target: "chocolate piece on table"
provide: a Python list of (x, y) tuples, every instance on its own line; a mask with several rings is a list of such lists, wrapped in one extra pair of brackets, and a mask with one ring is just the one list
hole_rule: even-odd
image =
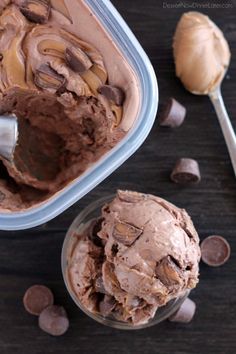
[(109, 316), (114, 309), (116, 305), (116, 301), (115, 298), (109, 295), (105, 295), (103, 300), (99, 303), (99, 310), (102, 316), (106, 317)]
[(65, 88), (66, 83), (66, 79), (61, 75), (59, 74), (54, 70), (47, 64), (42, 64), (36, 71), (34, 79), (35, 84), (40, 88), (45, 89), (52, 89), (57, 91), (62, 90), (64, 86)]
[(198, 162), (195, 160), (187, 158), (182, 158), (177, 161), (177, 162), (171, 174), (171, 180), (179, 184), (195, 184), (200, 182), (201, 178), (201, 176)]
[(201, 249), (202, 261), (210, 266), (211, 266), (215, 267), (220, 266), (227, 262), (230, 256), (231, 250), (230, 246), (226, 239), (220, 236), (216, 235), (212, 235), (203, 240), (201, 244)]
[(68, 47), (67, 49), (66, 47), (65, 55), (66, 61), (69, 67), (74, 71), (80, 73), (82, 73), (90, 69), (93, 64), (87, 54), (78, 47)]
[(193, 318), (195, 314), (196, 309), (196, 305), (191, 299), (187, 298), (186, 299), (179, 308), (173, 315), (169, 317), (169, 321), (174, 322), (185, 323), (189, 323)]
[(44, 24), (48, 21), (50, 13), (51, 6), (50, 5), (50, 0), (26, 0), (20, 7), (20, 9), (23, 15), (30, 21), (37, 23)]
[(99, 88), (99, 93), (106, 97), (109, 100), (113, 101), (116, 105), (120, 106), (123, 104), (125, 97), (125, 95), (123, 91), (119, 88), (114, 86), (108, 85), (104, 85)]
[(25, 294), (23, 299), (23, 303), (25, 308), (28, 313), (35, 315), (40, 315), (41, 312), (47, 307), (53, 304), (54, 300), (54, 297), (50, 289), (45, 286), (41, 285), (35, 285), (31, 287), (25, 292)]
[(44, 331), (49, 334), (54, 336), (58, 336), (62, 335), (68, 330), (69, 326), (69, 321), (67, 315), (67, 314), (64, 308), (60, 306), (53, 305), (44, 309), (41, 313), (39, 317), (39, 327)]
[(135, 241), (143, 232), (144, 231), (134, 226), (124, 222), (120, 221), (114, 225), (113, 234), (114, 239), (119, 242), (127, 246), (131, 246)]
[(163, 110), (161, 114), (160, 113), (159, 123), (161, 126), (165, 126), (173, 128), (178, 127), (183, 124), (186, 114), (186, 108), (181, 104), (173, 98), (170, 98), (166, 103)]

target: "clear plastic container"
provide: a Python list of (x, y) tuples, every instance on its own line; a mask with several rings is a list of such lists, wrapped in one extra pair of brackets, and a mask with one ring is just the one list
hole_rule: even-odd
[(89, 205), (79, 214), (71, 225), (66, 235), (63, 246), (62, 250), (61, 261), (63, 277), (68, 291), (70, 295), (78, 307), (87, 315), (96, 321), (110, 327), (127, 330), (143, 329), (144, 328), (156, 325), (161, 322), (167, 319), (176, 312), (181, 305), (188, 296), (191, 291), (187, 290), (179, 297), (170, 301), (164, 306), (159, 308), (155, 314), (154, 318), (150, 319), (149, 322), (141, 325), (134, 325), (130, 323), (126, 323), (112, 318), (106, 318), (98, 313), (93, 313), (88, 310), (80, 301), (74, 292), (71, 286), (67, 270), (67, 265), (73, 251), (75, 245), (78, 241), (79, 234), (82, 234), (82, 231), (88, 227), (91, 222), (101, 216), (101, 210), (104, 204), (108, 203), (112, 200), (114, 196), (109, 196), (100, 199), (94, 202)]
[(140, 94), (140, 107), (134, 123), (132, 127), (124, 138), (110, 151), (88, 169), (84, 173), (62, 190), (57, 193), (47, 201), (37, 206), (25, 211), (8, 213), (0, 213), (0, 229), (5, 230), (16, 230), (25, 229), (37, 226), (46, 222), (52, 219), (64, 211), (84, 196), (99, 184), (131, 156), (141, 145), (148, 135), (153, 125), (157, 111), (158, 101), (158, 89), (156, 77), (152, 66), (147, 56), (137, 40), (125, 22), (109, 0), (84, 0), (84, 1), (105, 31), (134, 72), (138, 82)]

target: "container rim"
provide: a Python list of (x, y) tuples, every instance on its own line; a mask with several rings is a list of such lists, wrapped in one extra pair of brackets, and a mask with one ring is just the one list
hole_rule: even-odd
[(159, 96), (158, 86), (156, 76), (150, 60), (138, 41), (124, 20), (109, 0), (84, 0), (86, 4), (90, 7), (98, 20), (103, 26), (105, 30), (114, 40), (116, 45), (121, 52), (132, 67), (140, 81), (141, 92), (145, 92), (142, 98), (142, 103), (136, 125), (113, 149), (106, 154), (96, 163), (84, 173), (79, 181), (75, 180), (62, 190), (57, 193), (47, 202), (43, 205), (34, 207), (26, 211), (18, 212), (0, 213), (0, 229), (8, 231), (28, 229), (43, 224), (59, 215), (79, 200), (99, 184), (123, 163), (140, 147), (147, 137), (154, 123), (158, 106)]

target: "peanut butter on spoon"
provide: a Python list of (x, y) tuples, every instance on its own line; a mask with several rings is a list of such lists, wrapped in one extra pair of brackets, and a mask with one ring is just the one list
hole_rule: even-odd
[(210, 20), (208, 16), (198, 12), (189, 12), (183, 14), (177, 26), (173, 42), (173, 47), (176, 70), (176, 74), (180, 79), (187, 90), (194, 94), (201, 95), (208, 95), (214, 105), (224, 136), (229, 152), (235, 174), (236, 176), (236, 136), (224, 105), (220, 87), (223, 79), (229, 66), (231, 55), (229, 47), (222, 31)]
[(206, 16), (198, 12), (188, 12), (183, 15), (178, 23), (174, 38), (173, 48), (176, 67), (176, 74), (180, 79), (186, 88), (186, 89), (195, 94), (208, 94), (218, 86), (221, 82), (229, 65), (231, 55), (228, 44), (221, 30)]

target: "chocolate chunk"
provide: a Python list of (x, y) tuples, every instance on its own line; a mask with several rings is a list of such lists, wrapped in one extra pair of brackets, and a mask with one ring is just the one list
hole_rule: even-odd
[(94, 287), (96, 292), (103, 294), (107, 294), (107, 292), (106, 292), (102, 276), (100, 276), (95, 280)]
[(100, 219), (93, 220), (89, 226), (86, 232), (87, 233), (89, 238), (96, 246), (101, 247), (102, 247), (102, 241), (100, 237), (99, 238), (98, 233), (101, 229), (101, 227), (103, 220), (103, 218), (98, 218)]
[(65, 86), (66, 84), (66, 80), (63, 76), (59, 74), (54, 70), (47, 64), (42, 64), (36, 71), (34, 81), (37, 86), (43, 89), (52, 89), (56, 91), (62, 90)]
[(181, 273), (180, 275), (181, 270), (180, 269), (176, 264), (171, 256), (168, 256), (164, 258), (157, 264), (155, 272), (157, 277), (164, 285), (169, 286), (181, 283)]
[(50, 13), (51, 6), (50, 5), (50, 0), (27, 0), (20, 6), (20, 10), (25, 17), (30, 21), (37, 23), (44, 24), (48, 21)]
[(105, 295), (103, 300), (99, 303), (99, 312), (100, 312), (102, 316), (106, 317), (109, 316), (114, 309), (116, 305), (116, 301), (115, 298), (109, 295)]
[(176, 183), (181, 184), (195, 184), (200, 182), (201, 178), (199, 166), (197, 161), (192, 159), (186, 158), (182, 158), (177, 161), (177, 162), (171, 175), (171, 179)]
[(114, 239), (119, 242), (127, 246), (131, 246), (135, 241), (143, 232), (141, 229), (127, 223), (123, 222), (119, 221), (121, 222), (118, 222), (114, 225), (113, 234)]
[(5, 197), (5, 194), (4, 193), (0, 191), (0, 203), (4, 201)]
[(178, 127), (183, 123), (186, 115), (186, 108), (173, 98), (170, 98), (166, 103), (162, 112), (159, 119), (159, 123), (161, 126), (165, 126), (173, 128)]
[(170, 315), (169, 321), (173, 322), (188, 323), (192, 320), (195, 314), (196, 309), (196, 305), (191, 299), (187, 298), (186, 299), (179, 308), (176, 313), (174, 313), (171, 317)]
[(84, 52), (78, 47), (68, 47), (67, 49), (66, 47), (65, 55), (66, 61), (69, 67), (74, 71), (80, 73), (82, 73), (90, 69), (93, 64), (90, 59), (85, 52)]
[(136, 309), (134, 310), (141, 309), (143, 306), (144, 302), (145, 301), (137, 296), (133, 296), (135, 295), (128, 294), (126, 298), (126, 306), (130, 309)]
[(116, 105), (120, 106), (123, 104), (125, 97), (125, 95), (123, 91), (119, 88), (114, 86), (108, 85), (104, 85), (99, 88), (99, 93), (106, 97), (108, 100), (113, 101)]
[(39, 317), (39, 327), (44, 331), (49, 334), (54, 336), (58, 336), (62, 335), (68, 330), (69, 326), (69, 321), (66, 312), (64, 308), (60, 306), (53, 305), (48, 307), (42, 311)]
[(54, 300), (53, 294), (52, 293), (50, 289), (45, 286), (41, 285), (34, 285), (27, 290), (24, 296), (23, 301), (24, 306), (27, 312), (34, 315), (38, 315), (47, 307), (53, 304)]
[(230, 256), (231, 250), (230, 246), (226, 239), (220, 236), (214, 235), (212, 235), (203, 240), (201, 244), (201, 250), (202, 258), (203, 262), (209, 265), (210, 266), (215, 267), (220, 266), (227, 262)]

